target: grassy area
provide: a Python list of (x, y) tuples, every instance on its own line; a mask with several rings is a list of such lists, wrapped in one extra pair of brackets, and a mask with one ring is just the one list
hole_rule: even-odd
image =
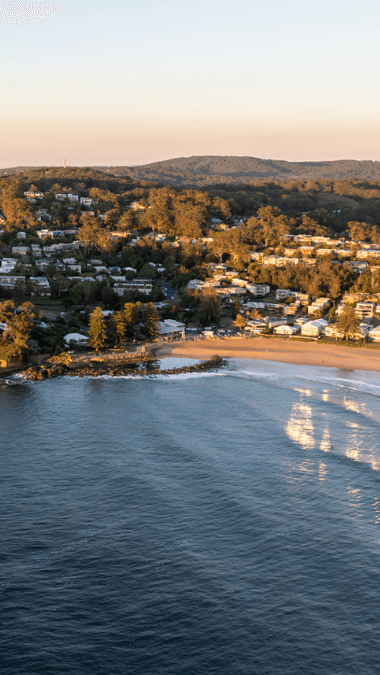
[(37, 307), (47, 307), (51, 308), (53, 307), (57, 309), (57, 311), (61, 311), (61, 304), (57, 300), (49, 298), (50, 297), (34, 297), (33, 300), (33, 305)]

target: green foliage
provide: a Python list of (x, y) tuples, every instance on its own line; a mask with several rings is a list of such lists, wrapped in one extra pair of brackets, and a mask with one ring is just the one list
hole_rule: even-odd
[(346, 340), (348, 340), (349, 335), (357, 332), (360, 323), (358, 318), (352, 305), (346, 305), (341, 313), (338, 318), (337, 323), (337, 329), (345, 333)]
[(32, 303), (26, 302), (16, 308), (14, 301), (8, 300), (0, 303), (0, 321), (6, 324), (0, 339), (0, 352), (9, 360), (22, 360), (29, 351), (28, 342), (34, 326), (35, 315)]
[(159, 317), (155, 309), (154, 304), (150, 302), (144, 307), (143, 314), (143, 322), (146, 333), (149, 340), (154, 340), (158, 336), (159, 332), (159, 326), (158, 328), (159, 321)]
[(104, 348), (106, 344), (106, 336), (105, 323), (101, 308), (97, 306), (90, 316), (89, 325), (89, 346), (93, 348), (98, 352)]
[(199, 323), (204, 326), (210, 323), (219, 323), (220, 315), (221, 301), (218, 295), (210, 289), (204, 289), (201, 295), (198, 316)]

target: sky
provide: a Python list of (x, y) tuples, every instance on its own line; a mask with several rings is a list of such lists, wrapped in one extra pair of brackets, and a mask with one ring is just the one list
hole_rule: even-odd
[(62, 165), (66, 156), (68, 165), (134, 165), (176, 157), (196, 155), (235, 155), (301, 161), (344, 159), (380, 159), (380, 3), (343, 0), (144, 0), (133, 3), (129, 0), (63, 0), (58, 3), (0, 2), (0, 167), (43, 165)]

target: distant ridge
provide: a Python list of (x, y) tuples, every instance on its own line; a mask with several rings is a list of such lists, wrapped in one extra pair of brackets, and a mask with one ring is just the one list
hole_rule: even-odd
[[(170, 159), (139, 166), (96, 166), (88, 167), (108, 173), (124, 176), (128, 176), (138, 181), (152, 181), (169, 185), (184, 186), (203, 186), (219, 184), (249, 183), (272, 180), (287, 182), (294, 180), (346, 180), (352, 178), (363, 180), (380, 180), (380, 161), (364, 160), (344, 160), (313, 162), (290, 162), (283, 160), (262, 159), (253, 157), (223, 156), (195, 156)], [(0, 169), (0, 175), (10, 175), (44, 167), (22, 167)]]
[(330, 179), (330, 180), (355, 178), (367, 180), (380, 180), (380, 162), (368, 160), (363, 161), (353, 160), (343, 160), (316, 162), (290, 162), (282, 160), (270, 160), (251, 157), (223, 156), (194, 156), (186, 158), (177, 158), (134, 167), (107, 167), (121, 175), (123, 171), (136, 180), (158, 181), (172, 185), (203, 185), (221, 183), (235, 183), (254, 182), (271, 180), (285, 181), (306, 179), (311, 180)]

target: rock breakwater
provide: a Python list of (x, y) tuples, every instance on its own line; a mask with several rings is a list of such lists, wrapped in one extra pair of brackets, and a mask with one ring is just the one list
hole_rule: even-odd
[(159, 367), (159, 361), (152, 355), (137, 356), (114, 359), (108, 359), (100, 357), (95, 357), (88, 359), (77, 360), (66, 357), (50, 359), (42, 364), (30, 366), (23, 371), (23, 375), (26, 380), (32, 381), (49, 379), (62, 376), (79, 377), (94, 377), (109, 376), (113, 377), (124, 376), (138, 376), (171, 375), (186, 373), (193, 373), (213, 370), (225, 366), (228, 362), (218, 355), (214, 355), (209, 359), (190, 366), (185, 366), (164, 370)]

